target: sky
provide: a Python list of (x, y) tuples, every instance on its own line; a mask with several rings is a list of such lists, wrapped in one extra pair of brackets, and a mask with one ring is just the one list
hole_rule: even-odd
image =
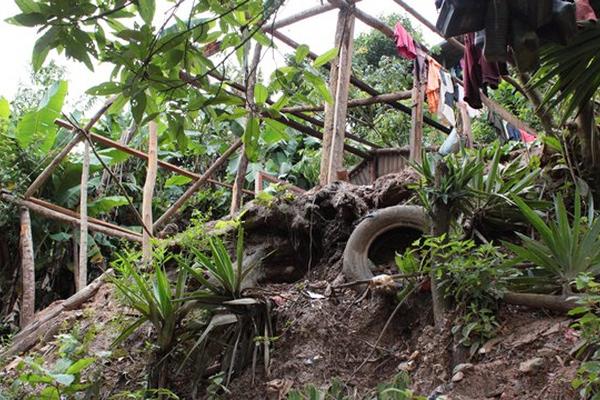
[[(0, 54), (4, 54), (4, 62), (0, 63), (0, 95), (10, 99), (14, 96), (19, 86), (27, 82), (30, 75), (30, 64), (31, 54), (37, 35), (35, 28), (20, 27), (9, 24), (4, 20), (20, 12), (13, 0), (1, 0), (3, 4), (0, 8)], [(320, 54), (332, 48), (337, 18), (337, 12), (333, 10), (281, 29), (281, 31), (296, 41), (308, 45), (315, 53)], [(51, 51), (49, 58), (66, 68), (69, 82), (69, 99), (76, 99), (83, 95), (86, 89), (108, 80), (111, 69), (109, 65), (97, 65), (94, 72), (87, 69), (83, 64), (68, 60)], [(362, 0), (356, 6), (362, 10), (374, 16), (380, 16), (404, 11), (392, 0)], [(288, 0), (278, 14), (279, 19), (321, 4), (323, 0)], [(291, 51), (285, 44), (278, 43), (278, 48), (269, 52), (263, 59), (265, 74), (283, 64), (282, 55)], [(406, 2), (429, 20), (435, 22), (437, 15), (433, 0), (407, 0)], [(441, 38), (414, 20), (414, 26), (421, 26), (426, 44), (431, 45), (440, 42)], [(160, 24), (170, 3), (163, 0), (158, 0), (154, 25)], [(355, 30), (355, 35), (371, 30), (371, 28), (357, 20)]]

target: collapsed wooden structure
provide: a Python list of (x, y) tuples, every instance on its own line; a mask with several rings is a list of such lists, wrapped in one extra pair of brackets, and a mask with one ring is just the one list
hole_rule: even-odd
[[(211, 177), (235, 154), (243, 148), (242, 140), (238, 139), (201, 174), (158, 159), (157, 154), (156, 125), (150, 122), (148, 153), (141, 151), (93, 132), (93, 127), (114, 102), (114, 98), (108, 100), (83, 128), (72, 122), (60, 119), (55, 121), (57, 126), (71, 131), (75, 134), (72, 140), (60, 151), (28, 188), (21, 199), (7, 192), (0, 193), (3, 199), (17, 203), (21, 206), (22, 295), (21, 314), (21, 325), (25, 326), (32, 320), (34, 311), (34, 260), (29, 212), (32, 211), (48, 218), (79, 226), (81, 247), (75, 282), (78, 291), (86, 286), (87, 248), (86, 241), (89, 230), (143, 244), (144, 261), (149, 262), (150, 241), (155, 234), (168, 223), (192, 196), (206, 183), (233, 189), (232, 212), (238, 208), (242, 194), (256, 194), (243, 188), (239, 181), (240, 172), (233, 185), (215, 180)], [(338, 56), (325, 66), (329, 71), (329, 89), (334, 102), (320, 106), (296, 106), (281, 109), (281, 117), (267, 116), (289, 127), (323, 142), (320, 175), (320, 185), (328, 184), (342, 177), (351, 179), (360, 184), (368, 184), (381, 175), (403, 167), (409, 161), (418, 161), (421, 155), (424, 123), (446, 134), (451, 133), (451, 128), (423, 115), (425, 83), (416, 73), (412, 90), (394, 93), (381, 93), (352, 74), (351, 65), (352, 61), (355, 19), (360, 20), (394, 40), (394, 31), (382, 21), (363, 12), (356, 5), (362, 0), (329, 0), (326, 4), (309, 9), (266, 25), (262, 31), (295, 50), (301, 45), (282, 33), (281, 28), (331, 10), (339, 9), (334, 46), (339, 49)], [(94, 150), (95, 144), (118, 150), (148, 162), (146, 183), (144, 187), (142, 213), (135, 212), (142, 228), (142, 234), (87, 215), (87, 190), (90, 149)], [(411, 115), (410, 148), (400, 151), (385, 149), (347, 131), (347, 108), (366, 106), (373, 104), (384, 104), (393, 109)], [(80, 142), (84, 142), (84, 161), (81, 189), (80, 213), (68, 210), (34, 197), (61, 162)], [(190, 178), (192, 182), (183, 195), (168, 208), (164, 214), (154, 221), (151, 208), (157, 167)], [(253, 100), (253, 79), (246, 79), (249, 88), (212, 71), (211, 77), (222, 82), (227, 93), (238, 97), (248, 104)], [(515, 126), (535, 131), (484, 95), (485, 104)], [(402, 0), (393, 1), (435, 33), (435, 27)], [(343, 164), (344, 150), (364, 160), (349, 174)], [(370, 96), (363, 99), (349, 100), (350, 84)], [(257, 177), (256, 192), (261, 191), (263, 180), (278, 181), (275, 177), (260, 172)], [(192, 86), (197, 86), (196, 79), (185, 71), (180, 71), (180, 79)], [(449, 39), (452, 45), (462, 48), (462, 44), (454, 39)], [(324, 112), (324, 119), (320, 120), (311, 114)], [(411, 107), (399, 102), (411, 98)], [(318, 56), (310, 51), (307, 56), (314, 60)], [(255, 59), (260, 60), (260, 47), (256, 52)], [(293, 187), (294, 192), (301, 193), (302, 189)], [(267, 104), (274, 103), (268, 98)]]

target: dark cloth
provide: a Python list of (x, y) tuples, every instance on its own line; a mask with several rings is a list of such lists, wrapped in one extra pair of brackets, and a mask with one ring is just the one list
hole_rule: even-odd
[(483, 52), (486, 60), (494, 62), (507, 62), (507, 57), (508, 36), (509, 28), (509, 15), (508, 6), (506, 0), (489, 0), (485, 23), (485, 43)]
[(465, 46), (463, 64), (463, 71), (465, 94), (464, 101), (468, 103), (473, 109), (480, 109), (484, 106), (481, 101), (480, 89), (486, 91), (488, 87), (496, 90), (501, 80), (501, 75), (507, 74), (507, 68), (505, 63), (491, 63), (486, 60), (482, 53), (482, 49), (475, 44), (475, 34), (469, 33), (464, 36), (464, 44)]
[(507, 125), (508, 136), (509, 140), (518, 141), (520, 141), (521, 137), (521, 134), (519, 130), (511, 124), (509, 122)]

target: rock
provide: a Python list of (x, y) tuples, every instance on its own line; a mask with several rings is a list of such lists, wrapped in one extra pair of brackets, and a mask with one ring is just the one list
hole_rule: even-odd
[(456, 374), (463, 371), (472, 369), (474, 366), (473, 364), (469, 363), (463, 363), (456, 365), (456, 366), (453, 370), (453, 374)]
[(539, 357), (538, 357), (522, 362), (519, 366), (519, 371), (520, 371), (527, 374), (531, 374), (535, 373), (541, 369), (544, 365), (544, 359)]
[(401, 371), (405, 372), (409, 372), (413, 371), (416, 367), (415, 362), (413, 360), (409, 361), (403, 362), (398, 365), (398, 370)]
[(464, 373), (462, 371), (458, 371), (460, 372), (455, 373), (452, 378), (452, 382), (459, 382), (464, 379)]

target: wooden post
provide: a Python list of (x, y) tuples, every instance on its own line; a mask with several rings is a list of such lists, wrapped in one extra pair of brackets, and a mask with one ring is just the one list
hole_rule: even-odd
[(335, 103), (331, 150), (328, 173), (328, 184), (337, 180), (337, 172), (344, 169), (343, 164), (344, 153), (343, 149), (347, 119), (347, 114), (351, 71), (352, 73), (352, 60), (354, 37), (354, 29), (355, 19), (353, 14), (348, 11), (345, 20), (343, 38), (339, 53), (339, 71), (337, 79), (337, 85)]
[(473, 147), (474, 143), (472, 132), (471, 123), (471, 119), (468, 113), (467, 104), (461, 101), (457, 103), (460, 113), (460, 118), (462, 130), (462, 134), (466, 140), (465, 147), (469, 148)]
[(20, 212), (20, 236), (21, 258), (21, 280), (22, 292), (20, 312), (20, 327), (23, 328), (29, 324), (33, 319), (35, 311), (35, 268), (34, 255), (30, 215), (29, 210), (25, 207), (21, 207)]
[(78, 292), (87, 285), (88, 239), (88, 215), (87, 211), (88, 195), (89, 168), (90, 164), (90, 146), (88, 140), (84, 140), (84, 145), (80, 192), (80, 229), (79, 252), (78, 262), (75, 269), (75, 284), (76, 292)]
[[(339, 151), (340, 143), (343, 147), (345, 129), (349, 84), (351, 68), (351, 59), (353, 42), (354, 18), (348, 10), (343, 9), (339, 11), (335, 39), (335, 47), (339, 49), (338, 55), (331, 63), (329, 82), (329, 89), (334, 102), (325, 106), (325, 117), (320, 172), (320, 184), (325, 185), (335, 180), (335, 174), (338, 169), (342, 169), (343, 153)], [(344, 127), (340, 138), (340, 127)]]
[[(248, 118), (253, 118), (257, 117), (256, 106), (254, 100), (254, 92), (262, 48), (260, 44), (256, 43), (253, 57), (249, 67), (247, 62), (248, 52), (244, 55), (246, 59), (245, 63), (246, 67), (245, 73), (246, 89), (246, 108), (248, 112)], [(230, 210), (230, 214), (232, 216), (238, 212), (241, 206), (242, 200), (242, 192), (246, 178), (247, 169), (249, 161), (247, 157), (244, 144), (240, 157), (232, 192), (232, 200)]]
[[(157, 126), (156, 122), (150, 121), (148, 131), (148, 159), (146, 179), (143, 190), (142, 217), (145, 225), (152, 229), (153, 224), (152, 205), (153, 196), (157, 175), (158, 158), (157, 155), (158, 149)], [(151, 265), (152, 259), (152, 250), (151, 235), (144, 230), (142, 237), (142, 261), (145, 266)]]
[(423, 112), (425, 89), (425, 77), (420, 77), (417, 59), (414, 63), (413, 84), (412, 111), (411, 131), (410, 132), (409, 144), (410, 148), (409, 161), (418, 163), (421, 162), (423, 133)]

